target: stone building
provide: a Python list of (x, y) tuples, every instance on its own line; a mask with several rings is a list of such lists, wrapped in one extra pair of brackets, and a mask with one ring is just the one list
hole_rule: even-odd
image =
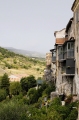
[(52, 53), (46, 53), (46, 64), (47, 66), (51, 65), (52, 59)]
[(55, 81), (53, 74), (54, 72), (52, 71), (56, 71), (51, 68), (55, 68), (53, 69), (57, 68), (52, 64), (52, 53), (50, 52), (51, 53), (46, 53), (46, 67), (44, 71), (44, 76), (43, 77), (45, 81), (46, 79), (46, 82), (51, 83), (51, 82), (54, 83)]
[(63, 91), (64, 93), (65, 91), (66, 95), (73, 94), (79, 95), (79, 49), (78, 51), (79, 47), (79, 0), (75, 0), (72, 6), (73, 16), (69, 21), (65, 29), (63, 29), (59, 31), (55, 31), (54, 35), (55, 37), (55, 49), (53, 49), (51, 50), (52, 54), (52, 62), (55, 63), (56, 63), (56, 89), (60, 95)]
[(79, 0), (75, 0), (72, 6), (71, 10), (73, 11), (74, 25), (74, 31), (75, 45), (75, 78), (74, 78), (76, 82), (76, 92), (79, 96)]
[(57, 31), (54, 33), (55, 39), (55, 50), (53, 50), (52, 53), (55, 51), (56, 51), (56, 89), (58, 92), (60, 94), (64, 92), (67, 95), (72, 94), (76, 94), (76, 83), (74, 77), (75, 79), (75, 53), (74, 55), (75, 47), (74, 31), (74, 25), (73, 18), (71, 18), (68, 23), (65, 29), (59, 30), (61, 31)]

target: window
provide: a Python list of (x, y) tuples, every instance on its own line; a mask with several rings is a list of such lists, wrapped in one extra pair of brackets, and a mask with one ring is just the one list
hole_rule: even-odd
[(58, 54), (63, 54), (63, 47), (59, 47)]
[(68, 42), (67, 45), (67, 50), (74, 49), (74, 43), (72, 42)]
[(68, 51), (70, 48), (70, 43), (68, 43)]
[(61, 52), (63, 52), (63, 48), (61, 46)]
[(71, 43), (71, 49), (74, 49), (74, 45), (75, 44)]

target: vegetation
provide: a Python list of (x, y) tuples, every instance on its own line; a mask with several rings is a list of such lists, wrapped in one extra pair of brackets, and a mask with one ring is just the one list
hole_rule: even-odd
[(6, 90), (7, 96), (9, 93), (9, 88), (10, 84), (9, 79), (7, 74), (5, 73), (2, 78), (1, 81), (1, 88)]
[(5, 49), (0, 47), (0, 75), (2, 75), (6, 72), (8, 75), (13, 74), (26, 74), (27, 72), (27, 75), (31, 75), (32, 74), (37, 78), (38, 77), (42, 77), (45, 66), (45, 61), (41, 59), (35, 59), (37, 58), (33, 59), (32, 58), (17, 54), (16, 54)]
[(15, 95), (19, 95), (22, 89), (21, 88), (21, 84), (18, 82), (14, 82), (10, 83), (10, 87), (9, 91), (10, 89), (10, 94)]
[[(63, 106), (61, 106), (61, 102), (60, 98), (56, 98), (51, 101), (50, 98), (50, 93), (53, 91), (55, 91), (55, 87), (54, 84), (51, 84), (51, 85), (44, 82), (36, 90), (36, 81), (34, 76), (33, 75), (27, 76), (29, 77), (22, 78), (20, 82), (13, 82), (9, 83), (8, 79), (8, 75), (6, 74), (4, 74), (1, 78), (1, 86), (4, 86), (0, 88), (0, 119), (3, 120), (76, 120), (78, 115), (77, 109), (74, 108), (77, 108), (77, 102), (72, 103), (68, 102), (67, 101), (67, 105)], [(9, 96), (7, 93), (5, 88), (8, 87), (9, 89)], [(68, 97), (68, 99), (69, 101), (71, 97)], [(25, 94), (24, 92), (25, 90)], [(3, 81), (5, 82), (2, 82)]]
[(21, 82), (21, 86), (24, 92), (25, 90), (27, 93), (28, 89), (29, 89), (36, 86), (36, 81), (34, 76), (32, 75), (28, 76), (30, 77), (25, 77), (21, 79), (20, 84)]
[[(50, 98), (50, 93), (53, 91), (55, 91), (55, 87), (54, 83), (48, 84), (45, 82), (44, 82), (37, 87), (36, 76), (35, 76), (31, 74), (30, 73), (28, 77), (24, 77), (19, 81), (21, 82), (10, 82), (9, 79), (8, 74), (4, 73), (0, 78), (0, 120), (76, 120), (78, 115), (78, 112), (76, 108), (78, 108), (78, 103), (76, 102), (71, 102), (72, 96), (67, 97), (66, 101), (66, 105), (64, 106), (61, 105), (61, 101), (59, 97), (52, 100)], [(42, 80), (42, 77), (37, 74), (39, 74), (41, 69), (44, 64), (44, 62), (40, 62), (40, 61), (25, 57), (21, 55), (18, 55), (12, 52), (10, 52), (2, 48), (0, 48), (0, 63), (1, 67), (4, 67), (4, 70), (7, 71), (11, 70), (13, 68), (23, 70), (23, 69), (28, 70), (31, 68), (33, 70), (34, 70), (33, 67), (35, 68), (37, 75), (37, 80)], [(42, 67), (39, 67), (40, 66)]]

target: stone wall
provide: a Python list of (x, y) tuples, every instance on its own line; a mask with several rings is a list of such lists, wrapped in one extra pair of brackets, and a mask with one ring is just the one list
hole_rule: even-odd
[[(75, 84), (76, 84), (76, 94), (79, 94), (79, 22), (77, 21), (77, 19), (79, 20), (79, 1), (77, 1), (78, 3), (74, 6), (73, 16), (74, 16), (74, 26), (73, 27), (74, 27), (74, 37), (75, 37), (75, 78), (74, 78), (75, 79)], [(78, 11), (78, 14), (77, 14)], [(78, 15), (78, 16), (77, 16)], [(78, 18), (77, 18), (78, 17)]]
[(50, 65), (52, 62), (52, 53), (50, 52), (51, 53), (46, 53), (46, 65)]

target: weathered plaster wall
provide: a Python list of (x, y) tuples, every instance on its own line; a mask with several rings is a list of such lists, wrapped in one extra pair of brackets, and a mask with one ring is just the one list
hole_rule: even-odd
[(56, 36), (54, 37), (59, 38), (64, 38), (65, 36), (65, 29), (61, 30), (56, 32)]
[(50, 52), (51, 53), (46, 53), (46, 65), (50, 65), (52, 62), (52, 53)]
[(78, 9), (78, 20), (79, 18), (79, 0), (78, 2), (74, 9), (74, 15), (73, 13), (74, 19), (74, 29), (75, 43), (75, 78), (74, 78), (76, 85), (76, 93), (79, 94), (79, 21), (78, 23), (76, 19), (77, 11)]

